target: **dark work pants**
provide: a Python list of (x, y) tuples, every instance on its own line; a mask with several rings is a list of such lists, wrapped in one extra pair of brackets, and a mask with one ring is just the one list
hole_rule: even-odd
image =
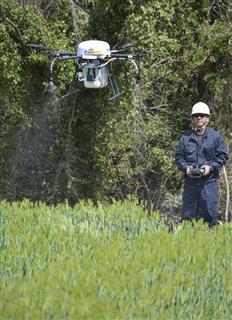
[(183, 196), (182, 220), (191, 220), (195, 219), (196, 220), (202, 219), (209, 224), (209, 228), (213, 226), (217, 223), (219, 195), (218, 194), (218, 185), (217, 181), (206, 182), (200, 178), (201, 179), (192, 179), (190, 178), (185, 180)]

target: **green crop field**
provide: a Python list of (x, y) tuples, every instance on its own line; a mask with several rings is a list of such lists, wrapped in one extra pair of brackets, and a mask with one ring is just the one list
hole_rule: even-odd
[(210, 229), (201, 222), (191, 225), (176, 226), (171, 232), (162, 218), (157, 213), (148, 218), (145, 212), (132, 199), (124, 202), (115, 202), (110, 205), (96, 205), (82, 202), (72, 208), (66, 204), (56, 206), (48, 206), (42, 203), (35, 204), (25, 201), (10, 204), (5, 202), (0, 202), (1, 224), (1, 319), (161, 319), (206, 319), (225, 320), (232, 319), (232, 224), (227, 224)]

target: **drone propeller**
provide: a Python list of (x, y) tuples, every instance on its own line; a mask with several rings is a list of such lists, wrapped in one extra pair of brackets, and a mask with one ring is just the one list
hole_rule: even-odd
[[(143, 49), (142, 51), (135, 53), (126, 53), (122, 52), (125, 51), (122, 49), (120, 50), (114, 50), (110, 52), (112, 53), (111, 56), (113, 57), (124, 60), (129, 59), (129, 60), (141, 57), (141, 56), (153, 54), (155, 53), (154, 51)], [(120, 53), (121, 52), (123, 53)]]
[(52, 57), (62, 59), (66, 59), (75, 58), (77, 54), (69, 51), (55, 51), (47, 48), (41, 44), (33, 44), (33, 43), (31, 44), (26, 45), (32, 49), (37, 49), (41, 50), (42, 53), (50, 57)]
[(32, 43), (28, 44), (27, 45), (27, 46), (33, 49), (42, 49), (45, 47), (41, 44), (37, 44)]
[(130, 42), (129, 42), (125, 44), (124, 45), (121, 49), (117, 49), (115, 48), (119, 45), (117, 44), (112, 48), (114, 49), (110, 51), (113, 52), (120, 52), (125, 51), (133, 47), (137, 44), (137, 41), (132, 41)]
[(150, 54), (154, 54), (158, 52), (156, 52), (151, 50), (143, 49), (143, 51), (139, 53), (140, 56)]
[(134, 46), (137, 42), (138, 41), (133, 41), (129, 43), (127, 43), (120, 49), (115, 49), (111, 50), (111, 53), (115, 53), (127, 51)]

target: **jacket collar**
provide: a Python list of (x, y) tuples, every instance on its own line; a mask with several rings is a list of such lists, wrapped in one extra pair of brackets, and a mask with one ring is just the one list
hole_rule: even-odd
[[(197, 134), (195, 129), (192, 129), (191, 136), (190, 134), (189, 139), (196, 140), (194, 141), (198, 142), (197, 138)], [(205, 139), (207, 137), (208, 133), (208, 127), (206, 127), (206, 128), (202, 136), (203, 136), (202, 139)]]

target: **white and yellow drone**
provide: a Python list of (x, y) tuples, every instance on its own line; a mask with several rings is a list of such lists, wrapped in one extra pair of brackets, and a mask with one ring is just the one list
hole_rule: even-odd
[(93, 40), (90, 40), (79, 43), (76, 53), (50, 50), (39, 44), (29, 44), (28, 47), (36, 49), (40, 49), (43, 54), (53, 58), (49, 65), (49, 82), (52, 81), (52, 74), (53, 66), (56, 60), (63, 60), (74, 59), (76, 62), (78, 67), (77, 76), (77, 80), (83, 82), (85, 87), (91, 89), (97, 89), (105, 87), (110, 83), (113, 95), (110, 99), (114, 99), (122, 95), (118, 87), (111, 65), (112, 61), (127, 60), (132, 62), (135, 68), (136, 76), (139, 77), (140, 70), (139, 63), (140, 57), (146, 54), (150, 54), (152, 51), (144, 50), (139, 53), (132, 53), (128, 51), (132, 46), (132, 44), (127, 44), (124, 48), (116, 50), (111, 50), (109, 45), (106, 41)]

